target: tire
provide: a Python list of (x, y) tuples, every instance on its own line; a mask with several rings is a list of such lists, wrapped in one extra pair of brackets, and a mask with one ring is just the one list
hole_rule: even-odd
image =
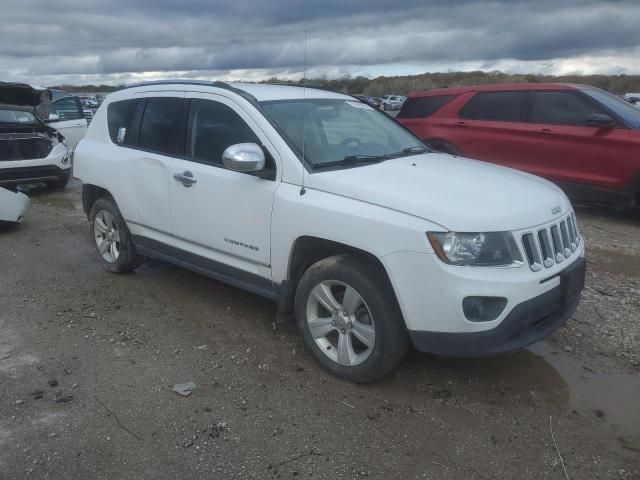
[[(336, 376), (358, 383), (368, 383), (381, 379), (399, 365), (408, 350), (409, 341), (404, 322), (394, 293), (386, 274), (379, 265), (355, 255), (338, 255), (320, 261), (312, 265), (302, 276), (296, 289), (295, 302), (296, 321), (305, 343), (321, 366)], [(332, 312), (323, 306), (328, 304), (334, 301), (340, 306)], [(318, 294), (324, 302), (318, 300)], [(347, 288), (351, 289), (347, 295)], [(326, 293), (328, 289), (330, 297)]]
[(69, 168), (61, 175), (59, 179), (53, 182), (48, 183), (48, 187), (55, 189), (65, 189), (70, 180), (71, 174), (71, 169)]
[[(91, 209), (89, 219), (90, 229), (101, 263), (106, 270), (113, 273), (121, 273), (130, 272), (140, 265), (142, 259), (137, 255), (131, 234), (113, 199), (109, 197), (102, 197), (95, 201)], [(106, 249), (101, 252), (101, 247)]]

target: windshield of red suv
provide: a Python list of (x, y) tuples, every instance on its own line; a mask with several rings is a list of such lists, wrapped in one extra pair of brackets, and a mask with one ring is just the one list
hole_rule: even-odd
[(421, 153), (425, 151), (424, 143), (385, 114), (358, 100), (322, 99), (297, 99), (260, 102), (262, 107), (272, 122), (281, 133), (300, 159), (304, 150), (305, 161), (315, 168), (343, 161), (352, 164), (351, 160), (379, 160)]
[(623, 120), (626, 124), (632, 128), (640, 128), (640, 110), (624, 100), (612, 94), (600, 89), (594, 88), (583, 88), (582, 91), (589, 96), (603, 105)]

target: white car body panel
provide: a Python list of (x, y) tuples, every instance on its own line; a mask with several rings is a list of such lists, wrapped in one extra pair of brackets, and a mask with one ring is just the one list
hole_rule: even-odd
[(13, 192), (0, 187), (0, 223), (20, 223), (30, 203), (29, 197), (20, 192)]
[[(489, 232), (512, 231), (523, 256), (519, 236), (522, 231), (557, 220), (573, 211), (565, 193), (544, 179), (496, 165), (434, 153), (399, 158), (360, 167), (308, 173), (286, 142), (251, 102), (230, 90), (208, 85), (183, 84), (178, 86), (155, 85), (126, 89), (110, 94), (97, 112), (75, 154), (75, 175), (85, 183), (101, 187), (111, 192), (132, 232), (274, 282), (276, 288), (288, 280), (291, 253), (300, 237), (311, 236), (344, 244), (375, 256), (386, 269), (409, 330), (463, 333), (494, 329), (517, 304), (537, 296), (557, 286), (559, 278), (541, 284), (584, 254), (584, 242), (562, 263), (534, 273), (526, 262), (508, 267), (463, 267), (444, 264), (434, 253), (427, 238), (427, 231)], [(211, 98), (231, 106), (253, 128), (277, 163), (276, 180), (266, 180), (219, 168), (115, 145), (108, 135), (106, 117), (109, 103), (134, 97), (159, 95)], [(297, 87), (244, 84), (230, 84), (256, 97), (258, 101), (301, 98), (352, 98), (341, 94)], [(465, 318), (460, 301), (468, 295), (507, 296), (508, 304), (499, 317), (491, 322), (470, 322)], [(190, 170), (199, 183), (187, 188), (173, 179), (174, 174)], [(257, 250), (225, 242), (225, 238), (255, 246)]]
[(59, 131), (65, 138), (65, 142), (70, 150), (72, 150), (84, 136), (87, 130), (87, 121), (85, 117), (81, 119), (67, 120), (62, 120), (48, 123), (49, 125)]

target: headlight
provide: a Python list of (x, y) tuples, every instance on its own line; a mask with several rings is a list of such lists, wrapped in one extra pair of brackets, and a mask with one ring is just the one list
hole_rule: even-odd
[(512, 234), (507, 232), (471, 233), (447, 232), (428, 232), (427, 236), (435, 252), (441, 260), (448, 264), (457, 265), (484, 266), (499, 266), (510, 265), (515, 262), (522, 261), (522, 257), (517, 247)]

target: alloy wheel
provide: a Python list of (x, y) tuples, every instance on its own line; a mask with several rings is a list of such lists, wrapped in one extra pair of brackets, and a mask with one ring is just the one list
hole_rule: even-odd
[(93, 225), (95, 241), (99, 252), (104, 260), (109, 263), (115, 263), (120, 255), (120, 236), (114, 216), (106, 210), (101, 210), (96, 214)]
[(351, 286), (343, 282), (332, 280), (319, 282), (311, 291), (307, 300), (306, 313), (307, 324), (311, 335), (319, 349), (328, 357), (335, 362), (344, 366), (354, 366), (362, 363), (370, 356), (375, 345), (375, 326), (371, 312), (361, 295)]

